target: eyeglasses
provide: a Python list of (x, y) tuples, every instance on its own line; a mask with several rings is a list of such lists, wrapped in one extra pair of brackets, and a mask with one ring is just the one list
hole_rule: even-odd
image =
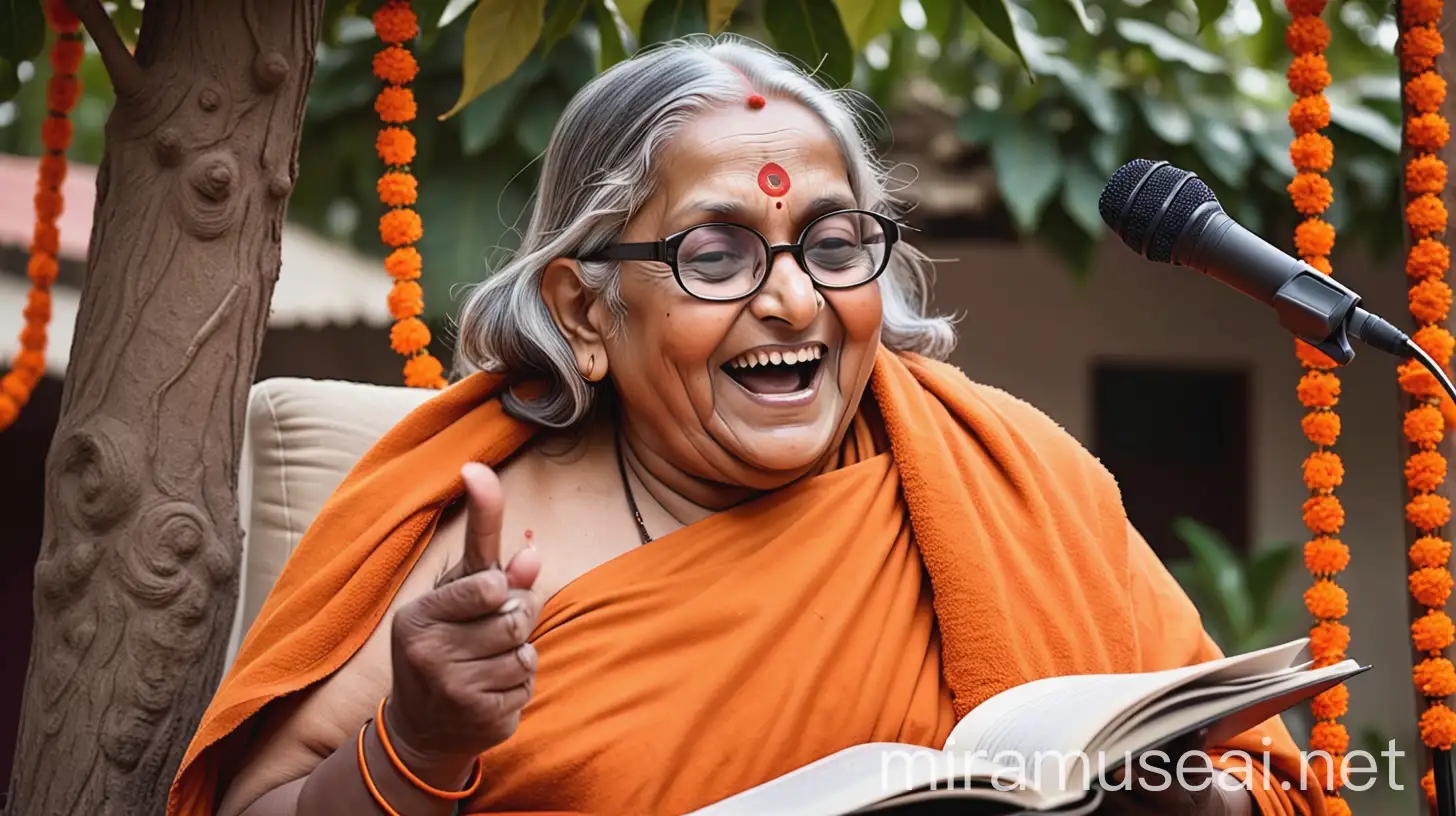
[(695, 298), (713, 301), (733, 301), (754, 295), (764, 283), (772, 259), (787, 251), (821, 288), (841, 289), (859, 286), (874, 280), (887, 268), (891, 250), (900, 238), (899, 225), (884, 215), (862, 210), (840, 210), (818, 217), (804, 228), (797, 244), (773, 245), (758, 231), (739, 224), (714, 222), (697, 225), (657, 241), (613, 244), (581, 260), (650, 261), (669, 264), (680, 287)]

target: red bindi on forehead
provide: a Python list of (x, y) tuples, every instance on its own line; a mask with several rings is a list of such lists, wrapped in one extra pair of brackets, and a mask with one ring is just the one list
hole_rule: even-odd
[(764, 165), (759, 172), (757, 179), (760, 189), (767, 195), (774, 197), (781, 197), (789, 191), (791, 185), (789, 176), (786, 170), (779, 164), (771, 162)]

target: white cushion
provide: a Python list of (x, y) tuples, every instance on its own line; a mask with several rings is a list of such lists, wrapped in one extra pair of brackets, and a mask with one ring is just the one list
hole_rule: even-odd
[(255, 384), (251, 389), (245, 426), (239, 478), (239, 512), (244, 533), (243, 562), (238, 602), (226, 660), (230, 667), (246, 631), (252, 623), (287, 560), (316, 514), (361, 456), (396, 422), (439, 391), (326, 380), (272, 378)]

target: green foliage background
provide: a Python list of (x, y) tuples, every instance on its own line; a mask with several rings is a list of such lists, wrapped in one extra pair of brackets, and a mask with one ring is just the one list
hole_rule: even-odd
[[(423, 73), (414, 86), (422, 111), (413, 128), (417, 134), (427, 309), (435, 319), (452, 312), (459, 284), (477, 281), (514, 247), (537, 177), (537, 161), (567, 100), (599, 71), (643, 47), (687, 33), (728, 30), (761, 40), (818, 69), (829, 81), (862, 91), (895, 119), (928, 108), (951, 119), (968, 161), (992, 167), (1002, 207), (1019, 238), (1044, 243), (1081, 275), (1105, 232), (1095, 206), (1103, 181), (1124, 161), (1139, 156), (1166, 159), (1206, 177), (1235, 218), (1288, 248), (1294, 220), (1285, 187), (1294, 172), (1288, 158), (1286, 12), (1279, 0), (491, 0), (414, 0), (425, 28), (416, 47)], [(1362, 244), (1380, 254), (1399, 247), (1399, 81), (1393, 51), (1395, 24), (1387, 3), (1333, 0), (1324, 14), (1334, 34), (1330, 49), (1335, 204), (1328, 217), (1342, 233), (1336, 255)], [(328, 0), (329, 18), (305, 122), (300, 181), (290, 204), (290, 218), (378, 256), (376, 177), (373, 53), (380, 48), (367, 18), (381, 0)], [(0, 96), (14, 95), (0, 110), (0, 151), (37, 155), (47, 69), (33, 21), (40, 0), (0, 0), (0, 39)], [(84, 68), (85, 96), (76, 113), (76, 160), (98, 162), (111, 92), (98, 58), (91, 54)], [(125, 38), (133, 40), (146, 11), (125, 0), (112, 13)]]

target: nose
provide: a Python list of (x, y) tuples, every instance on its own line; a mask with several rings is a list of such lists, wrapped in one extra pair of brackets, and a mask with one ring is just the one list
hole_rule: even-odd
[(750, 310), (754, 316), (762, 320), (779, 319), (797, 330), (806, 329), (813, 323), (822, 307), (823, 301), (814, 285), (813, 279), (799, 266), (791, 252), (780, 252), (773, 259), (762, 287), (750, 304)]

